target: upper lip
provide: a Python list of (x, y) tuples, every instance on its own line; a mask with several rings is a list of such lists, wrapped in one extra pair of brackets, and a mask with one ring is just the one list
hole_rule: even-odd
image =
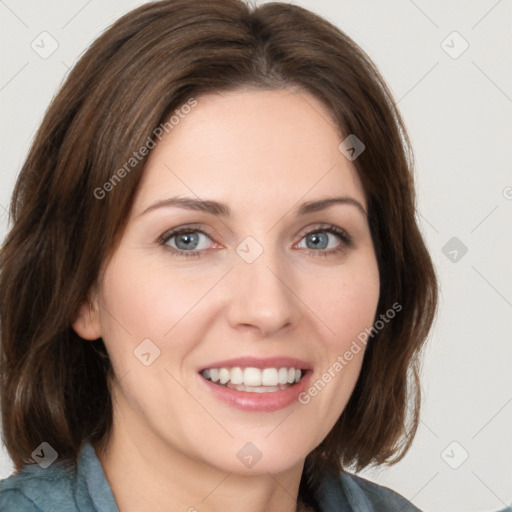
[(240, 367), (244, 368), (251, 367), (263, 369), (266, 368), (282, 368), (282, 367), (299, 369), (304, 370), (311, 370), (312, 366), (307, 362), (296, 358), (281, 356), (266, 358), (245, 356), (226, 360), (216, 361), (203, 366), (198, 370), (200, 372), (206, 369), (219, 368), (229, 368)]

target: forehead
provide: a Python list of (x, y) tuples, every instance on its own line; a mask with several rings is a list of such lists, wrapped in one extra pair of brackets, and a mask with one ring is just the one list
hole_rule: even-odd
[(217, 200), (231, 204), (236, 212), (237, 200), (241, 208), (251, 206), (264, 209), (308, 199), (340, 194), (352, 196), (365, 206), (364, 192), (353, 164), (338, 150), (342, 137), (326, 106), (312, 95), (292, 89), (277, 90), (241, 90), (197, 96), (197, 105), (186, 114), (182, 114), (168, 135), (151, 151), (134, 205), (134, 213), (140, 212), (152, 201), (163, 199), (170, 195), (182, 194)]

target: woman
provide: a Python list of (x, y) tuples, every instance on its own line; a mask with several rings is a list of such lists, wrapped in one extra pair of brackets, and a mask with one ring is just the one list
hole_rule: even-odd
[(419, 419), (418, 358), (435, 314), (437, 290), (433, 267), (415, 221), (412, 163), (406, 132), (389, 91), (369, 58), (344, 34), (324, 20), (297, 6), (275, 3), (253, 8), (238, 0), (195, 2), (170, 0), (149, 3), (127, 14), (106, 31), (77, 63), (46, 114), (15, 187), (11, 209), (13, 225), (1, 253), (1, 400), (4, 441), (17, 472), (0, 483), (0, 509), (23, 511), (90, 510), (132, 512), (169, 510), (320, 511), (418, 510), (394, 492), (349, 473), (371, 465), (397, 462), (410, 447)]

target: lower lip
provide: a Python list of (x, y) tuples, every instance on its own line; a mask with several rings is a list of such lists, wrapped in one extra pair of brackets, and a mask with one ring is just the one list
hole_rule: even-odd
[(198, 375), (200, 379), (217, 398), (231, 406), (245, 411), (270, 412), (280, 410), (298, 402), (298, 395), (303, 392), (307, 388), (311, 373), (309, 370), (298, 383), (290, 387), (283, 390), (271, 392), (261, 393), (240, 391), (216, 384), (206, 379), (199, 374)]

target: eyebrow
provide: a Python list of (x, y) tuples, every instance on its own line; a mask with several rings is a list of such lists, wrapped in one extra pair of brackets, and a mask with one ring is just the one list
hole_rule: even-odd
[[(170, 197), (156, 202), (145, 209), (139, 216), (163, 207), (175, 207), (208, 213), (220, 217), (231, 217), (231, 210), (227, 204), (211, 200), (205, 200), (183, 197)], [(297, 211), (297, 216), (303, 216), (310, 213), (324, 210), (336, 204), (340, 204), (351, 205), (355, 207), (362, 213), (366, 219), (367, 213), (359, 201), (351, 197), (344, 196), (342, 197), (331, 197), (303, 203)]]

